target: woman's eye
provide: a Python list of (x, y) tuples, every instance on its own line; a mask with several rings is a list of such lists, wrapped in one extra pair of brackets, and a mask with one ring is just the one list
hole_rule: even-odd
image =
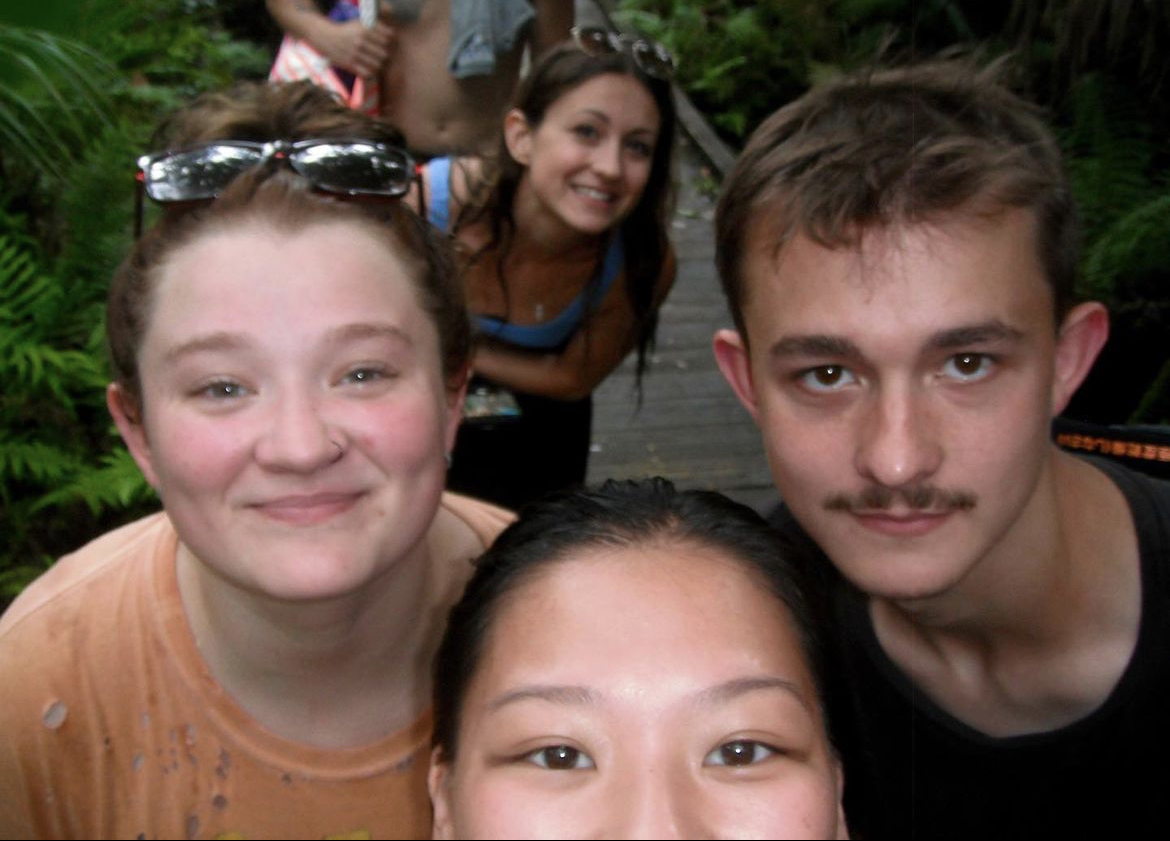
[(567, 745), (556, 745), (541, 748), (526, 754), (523, 758), (527, 761), (547, 770), (581, 770), (592, 769), (596, 767), (593, 761), (586, 753)]
[(202, 386), (195, 391), (196, 396), (216, 400), (225, 400), (238, 398), (244, 396), (248, 393), (247, 389), (239, 383), (228, 380), (218, 380)]
[(644, 141), (638, 140), (631, 140), (626, 143), (628, 149), (634, 153), (638, 157), (647, 159), (652, 157), (654, 151), (652, 145)]
[(750, 765), (761, 762), (778, 753), (776, 749), (754, 740), (743, 739), (723, 743), (710, 752), (705, 758), (703, 764), (709, 766), (725, 766), (738, 767)]
[(964, 382), (971, 382), (980, 380), (989, 375), (993, 368), (994, 359), (986, 354), (980, 353), (962, 353), (954, 355), (947, 359), (943, 366), (943, 375)]
[(807, 370), (799, 375), (798, 381), (807, 388), (813, 391), (823, 392), (836, 390), (856, 382), (855, 377), (849, 369), (836, 365), (824, 365)]
[(600, 132), (595, 126), (588, 124), (580, 124), (573, 127), (572, 132), (581, 139), (591, 141), (600, 138)]
[(363, 367), (352, 370), (342, 377), (342, 383), (367, 384), (379, 381), (387, 377), (387, 372), (383, 369), (371, 367)]

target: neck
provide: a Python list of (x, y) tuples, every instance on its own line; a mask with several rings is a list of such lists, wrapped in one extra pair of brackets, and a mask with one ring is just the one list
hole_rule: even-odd
[(251, 715), (277, 735), (322, 747), (346, 747), (369, 743), (404, 728), (420, 715), (429, 701), (430, 681), (424, 649), (431, 644), (430, 623), (421, 618), (418, 605), (428, 603), (431, 586), (429, 555), (426, 541), (361, 592), (312, 603), (288, 603), (242, 588), (213, 572), (180, 543), (177, 566), (180, 595), (198, 647), (216, 680)]
[(1113, 483), (1096, 469), (1066, 454), (1054, 452), (1025, 510), (992, 551), (952, 590), (926, 599), (900, 602), (871, 600), (871, 614), (882, 648), (935, 700), (962, 720), (988, 733), (1002, 735), (1042, 730), (1073, 721), (1095, 708), (1112, 689), (1132, 654), (1140, 618), (1141, 583), (1136, 538), (1125, 500)]

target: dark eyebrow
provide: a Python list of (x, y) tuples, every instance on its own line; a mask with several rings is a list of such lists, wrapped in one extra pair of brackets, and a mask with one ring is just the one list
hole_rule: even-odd
[[(1025, 333), (994, 318), (990, 321), (969, 325), (965, 325), (940, 331), (929, 338), (928, 346), (940, 350), (957, 349), (967, 346), (992, 342), (1018, 342), (1024, 339)], [(851, 341), (843, 337), (825, 334), (812, 334), (783, 337), (771, 346), (770, 355), (774, 357), (797, 356), (824, 356), (857, 359), (863, 356), (859, 348)]]
[(772, 676), (752, 676), (733, 679), (701, 691), (697, 695), (695, 699), (698, 704), (707, 706), (724, 704), (745, 694), (758, 691), (779, 690), (791, 696), (808, 710), (811, 704), (797, 684), (790, 680)]
[(823, 334), (814, 334), (783, 337), (770, 347), (770, 355), (774, 357), (797, 356), (827, 356), (861, 358), (861, 352), (854, 343), (842, 337)]
[(590, 705), (597, 702), (597, 694), (586, 687), (571, 685), (553, 685), (535, 684), (523, 686), (505, 693), (487, 704), (489, 711), (495, 711), (506, 705), (520, 701), (534, 699), (562, 705)]
[(1025, 333), (998, 320), (993, 320), (983, 323), (962, 326), (942, 331), (931, 337), (930, 345), (940, 350), (955, 349), (971, 345), (992, 342), (1019, 342), (1025, 337)]
[(588, 115), (597, 118), (607, 123), (611, 122), (609, 116), (604, 112), (598, 109), (587, 107), (581, 109), (578, 113)]

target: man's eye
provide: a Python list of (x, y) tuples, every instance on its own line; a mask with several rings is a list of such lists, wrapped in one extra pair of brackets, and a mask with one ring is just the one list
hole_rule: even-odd
[(739, 767), (755, 764), (763, 761), (779, 753), (776, 749), (757, 741), (744, 739), (723, 743), (710, 752), (704, 759), (704, 765), (711, 766), (722, 766)]
[(835, 365), (816, 366), (799, 375), (798, 381), (808, 389), (814, 391), (832, 391), (854, 383), (856, 379), (849, 369)]
[(567, 745), (557, 745), (541, 748), (524, 755), (525, 760), (547, 770), (583, 770), (592, 769), (596, 767), (593, 761), (586, 753)]
[(984, 353), (962, 353), (954, 355), (947, 359), (943, 366), (943, 375), (964, 382), (971, 382), (980, 380), (992, 373), (994, 362), (993, 358)]

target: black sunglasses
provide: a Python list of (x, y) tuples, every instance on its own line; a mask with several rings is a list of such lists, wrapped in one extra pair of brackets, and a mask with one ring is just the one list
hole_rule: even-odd
[(674, 77), (675, 61), (670, 53), (661, 43), (651, 40), (622, 34), (598, 27), (585, 27), (573, 26), (570, 33), (577, 47), (590, 56), (599, 56), (615, 53), (624, 53), (630, 55), (638, 67), (649, 76), (668, 81)]
[(285, 162), (317, 190), (345, 196), (399, 198), (407, 192), (415, 175), (414, 160), (403, 150), (375, 141), (342, 138), (338, 139), (310, 139), (292, 142), (217, 141), (177, 150), (145, 155), (138, 159), (135, 236), (141, 236), (143, 216), (142, 195), (162, 204), (208, 201), (215, 198), (239, 175), (245, 171), (273, 160)]

